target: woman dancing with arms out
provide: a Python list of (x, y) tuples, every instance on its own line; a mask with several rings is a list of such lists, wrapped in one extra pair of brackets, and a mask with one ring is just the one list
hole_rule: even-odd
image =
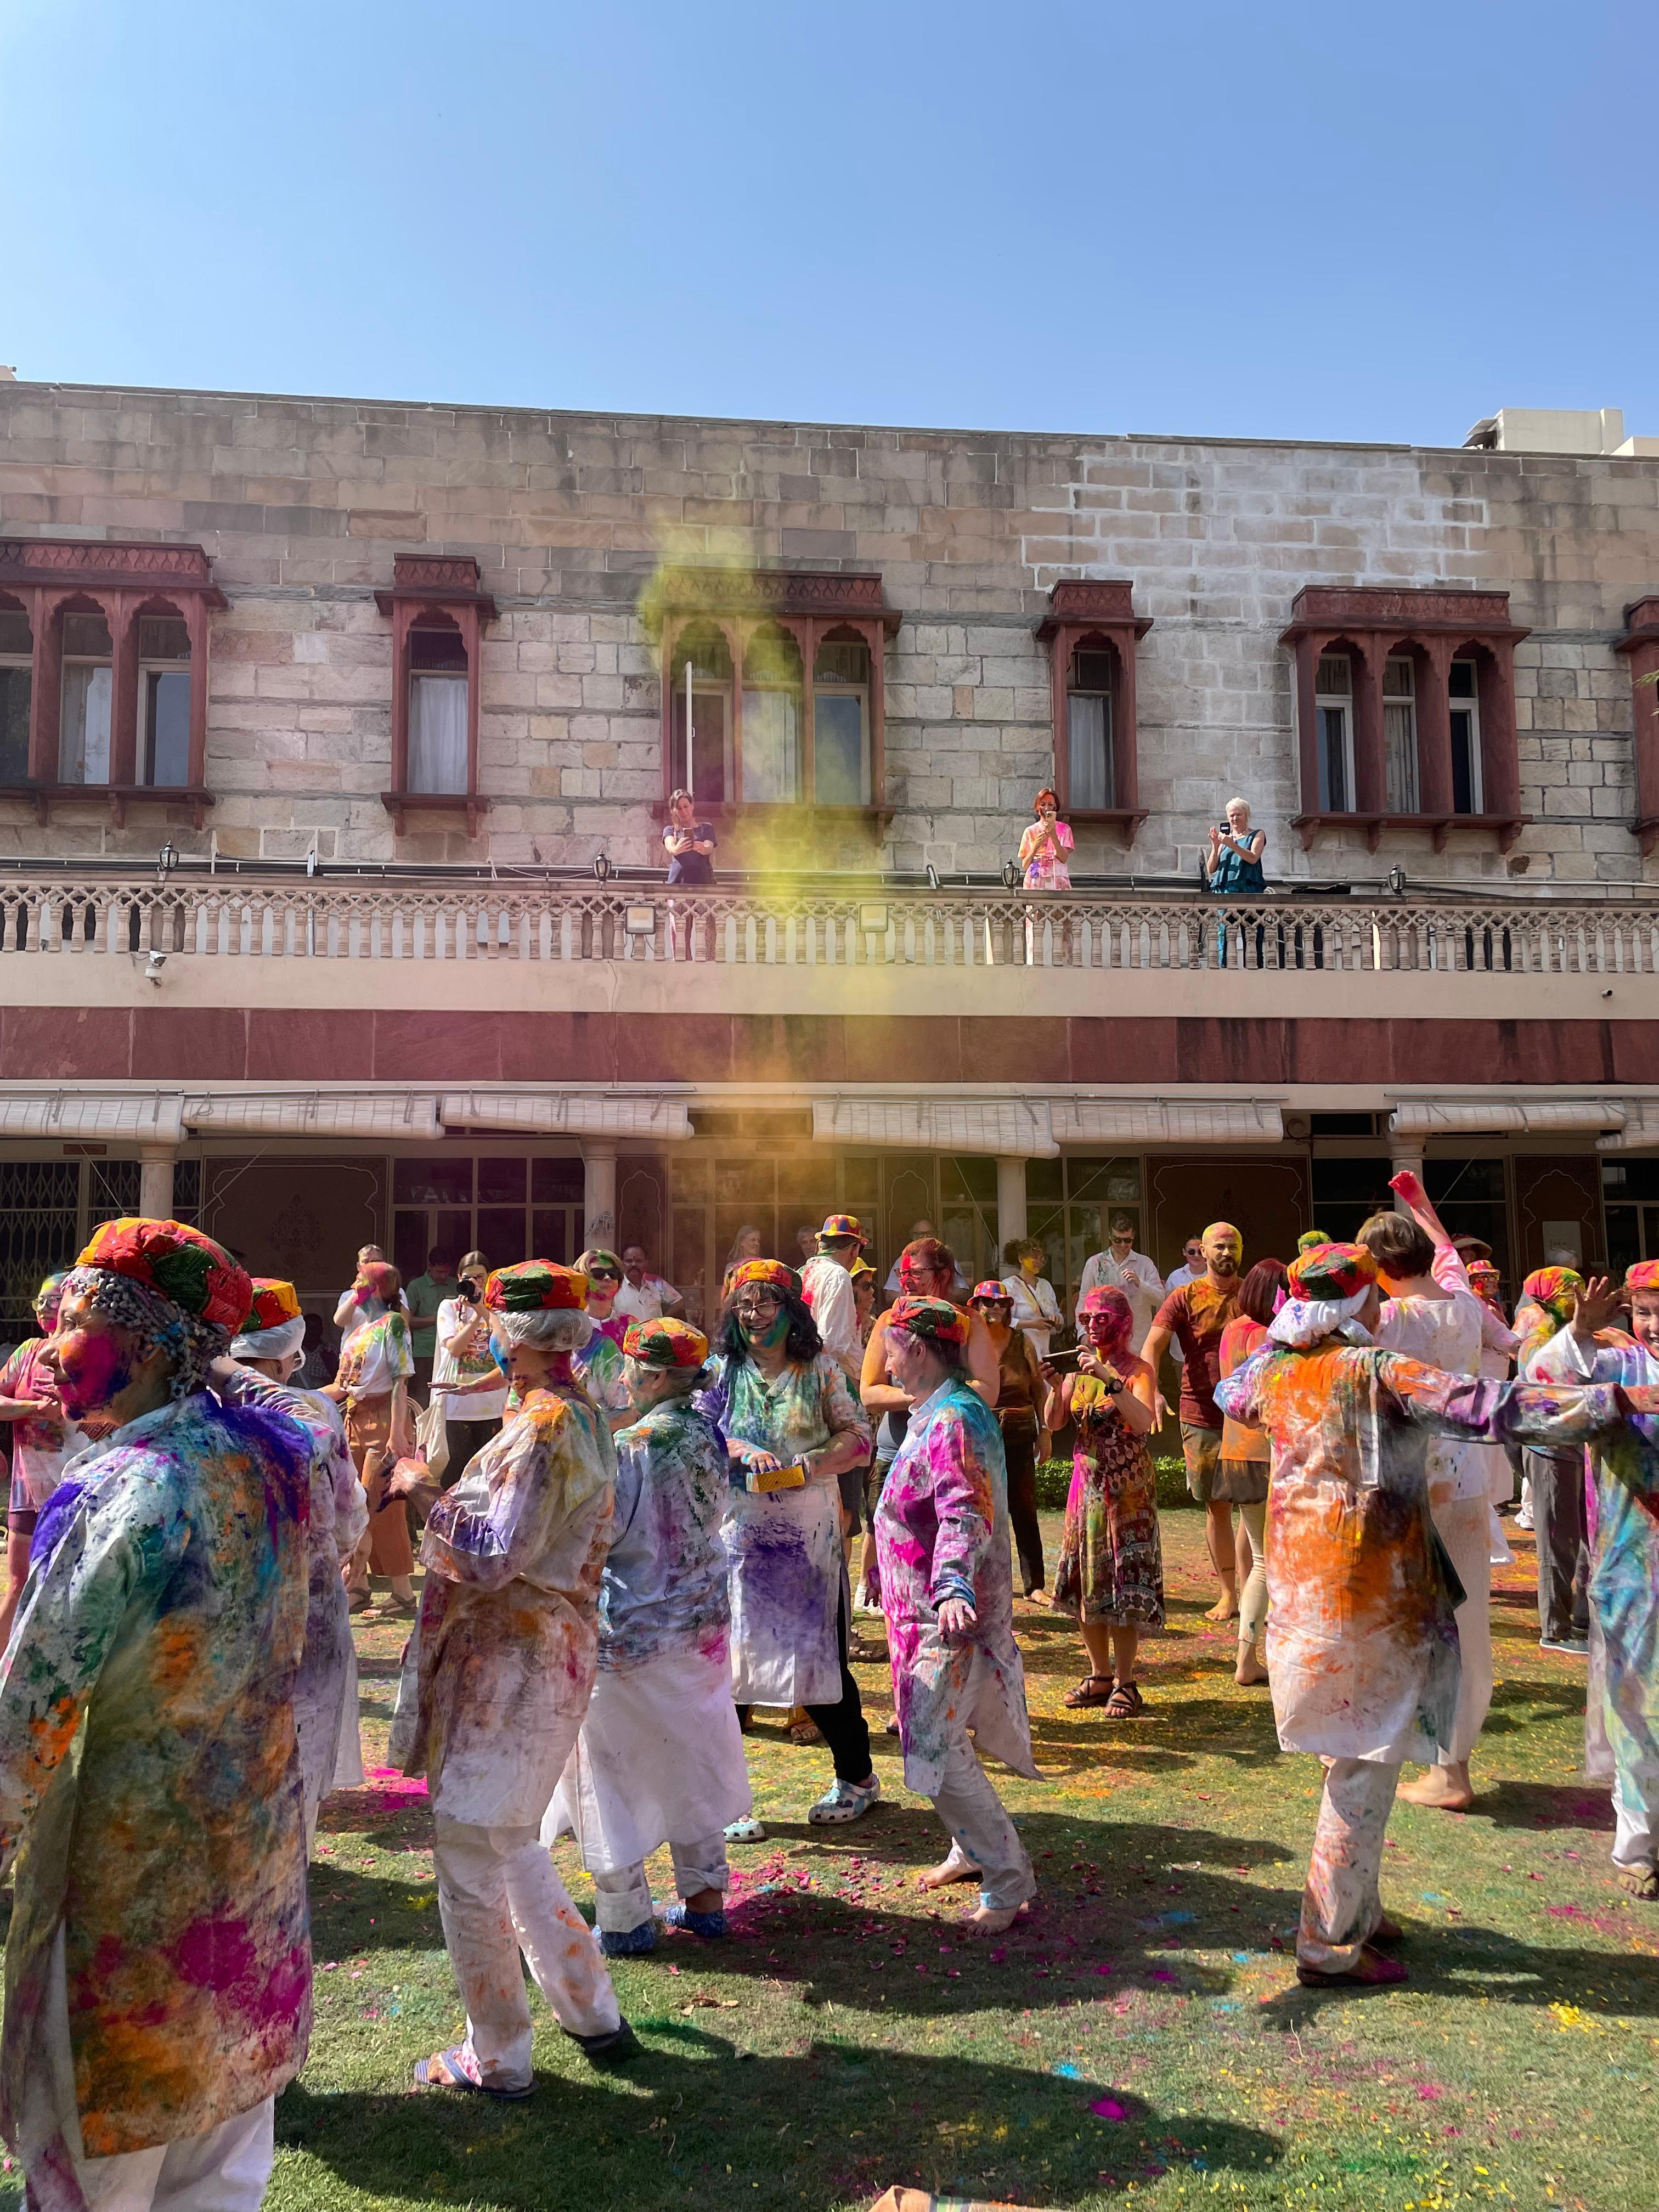
[(1070, 1420), (1075, 1424), (1074, 1467), (1054, 1590), (1054, 1607), (1076, 1614), (1091, 1670), (1065, 1699), (1068, 1707), (1103, 1705), (1110, 1719), (1133, 1718), (1144, 1709), (1134, 1668), (1139, 1633), (1164, 1626), (1164, 1597), (1155, 1482), (1147, 1440), (1156, 1424), (1154, 1370), (1129, 1349), (1134, 1310), (1123, 1291), (1103, 1285), (1084, 1294), (1078, 1316), (1087, 1341), (1075, 1374), (1058, 1378), (1051, 1389), (1045, 1423), (1051, 1431)]
[(878, 1555), (907, 1787), (932, 1799), (952, 1839), (948, 1857), (922, 1878), (926, 1888), (978, 1879), (981, 1901), (967, 1924), (986, 1934), (1005, 1930), (1037, 1888), (1030, 1862), (978, 1755), (988, 1753), (1021, 1774), (1040, 1779), (1032, 1759), (1022, 1663), (1012, 1636), (1011, 1559), (1001, 1437), (994, 1416), (969, 1388), (963, 1358), (968, 1325), (962, 1312), (944, 1298), (900, 1297), (886, 1319), (887, 1356), (895, 1381), (913, 1401), (905, 1437), (890, 1468), (875, 1513)]

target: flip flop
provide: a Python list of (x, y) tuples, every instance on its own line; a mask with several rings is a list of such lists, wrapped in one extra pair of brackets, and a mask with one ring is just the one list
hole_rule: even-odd
[[(522, 2101), (532, 2096), (533, 2084), (511, 2088), (495, 2087), (474, 2081), (462, 2069), (463, 2046), (456, 2045), (414, 2063), (412, 2081), (416, 2090), (447, 2089), (481, 2094), (498, 2101)], [(441, 2065), (445, 2069), (447, 2078), (433, 2075), (432, 2068)]]

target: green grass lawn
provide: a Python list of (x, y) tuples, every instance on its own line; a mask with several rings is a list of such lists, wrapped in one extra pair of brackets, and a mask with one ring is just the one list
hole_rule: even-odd
[[(1042, 1784), (1000, 1777), (1044, 1884), (1038, 1908), (1006, 1938), (976, 1945), (957, 1934), (970, 1892), (926, 1902), (914, 1878), (942, 1849), (932, 1808), (902, 1791), (896, 1741), (875, 1738), (887, 1802), (853, 1831), (814, 1832), (804, 1815), (830, 1773), (826, 1753), (789, 1744), (779, 1717), (762, 1716), (749, 1746), (757, 1803), (771, 1839), (735, 1853), (734, 1938), (716, 1947), (679, 1938), (616, 1971), (620, 1997), (643, 2048), (625, 2070), (596, 2074), (560, 2035), (536, 1996), (538, 2095), (518, 2108), (405, 2093), (411, 2063), (462, 2027), (437, 1919), (424, 1796), (390, 1781), (325, 1805), (313, 1890), (318, 2013), (308, 2066), (277, 2106), (278, 2158), (267, 2205), (283, 2208), (713, 2208), (779, 2212), (866, 2203), (892, 2182), (1037, 2205), (1228, 2203), (1401, 2212), (1467, 2204), (1652, 2210), (1658, 2172), (1659, 1908), (1625, 1900), (1610, 1877), (1608, 1797), (1581, 1779), (1583, 1664), (1537, 1650), (1530, 1545), (1498, 1579), (1498, 1692), (1475, 1770), (1483, 1796), (1467, 1818), (1399, 1808), (1391, 1826), (1384, 1897), (1409, 1929), (1407, 1985), (1358, 1995), (1301, 1991), (1289, 1948), (1320, 1779), (1316, 1760), (1277, 1753), (1267, 1692), (1233, 1686), (1231, 1636), (1199, 1618), (1210, 1597), (1196, 1512), (1164, 1515), (1171, 1622), (1146, 1650), (1144, 1718), (1120, 1725), (1060, 1704), (1082, 1668), (1070, 1625), (1036, 1607), (1018, 1609)], [(401, 1629), (371, 1626), (362, 1632), (366, 1748), (381, 1760)], [(883, 1667), (859, 1670), (877, 1728), (891, 1706)], [(592, 1894), (568, 1846), (559, 1860), (579, 1904)]]

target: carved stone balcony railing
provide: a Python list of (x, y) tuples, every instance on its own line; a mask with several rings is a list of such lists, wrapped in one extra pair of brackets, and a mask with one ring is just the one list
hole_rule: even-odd
[(665, 890), (528, 881), (452, 884), (237, 878), (32, 880), (0, 878), (0, 990), (8, 960), (158, 953), (204, 962), (314, 959), (392, 962), (690, 963), (735, 968), (950, 969), (1009, 966), (1079, 971), (1308, 970), (1610, 975), (1659, 974), (1659, 904), (1504, 899), (1485, 902), (1301, 896), (1224, 902), (1195, 897), (1079, 891), (1052, 895), (962, 889), (838, 894), (821, 889)]

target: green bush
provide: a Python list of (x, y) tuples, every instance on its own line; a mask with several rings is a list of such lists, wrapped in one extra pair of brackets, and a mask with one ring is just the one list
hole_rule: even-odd
[[(1161, 1511), (1190, 1505), (1193, 1502), (1187, 1486), (1184, 1459), (1178, 1454), (1158, 1454), (1154, 1458), (1158, 1504)], [(1038, 1463), (1036, 1476), (1037, 1503), (1040, 1510), (1061, 1511), (1066, 1504), (1073, 1469), (1069, 1459), (1052, 1458)]]

